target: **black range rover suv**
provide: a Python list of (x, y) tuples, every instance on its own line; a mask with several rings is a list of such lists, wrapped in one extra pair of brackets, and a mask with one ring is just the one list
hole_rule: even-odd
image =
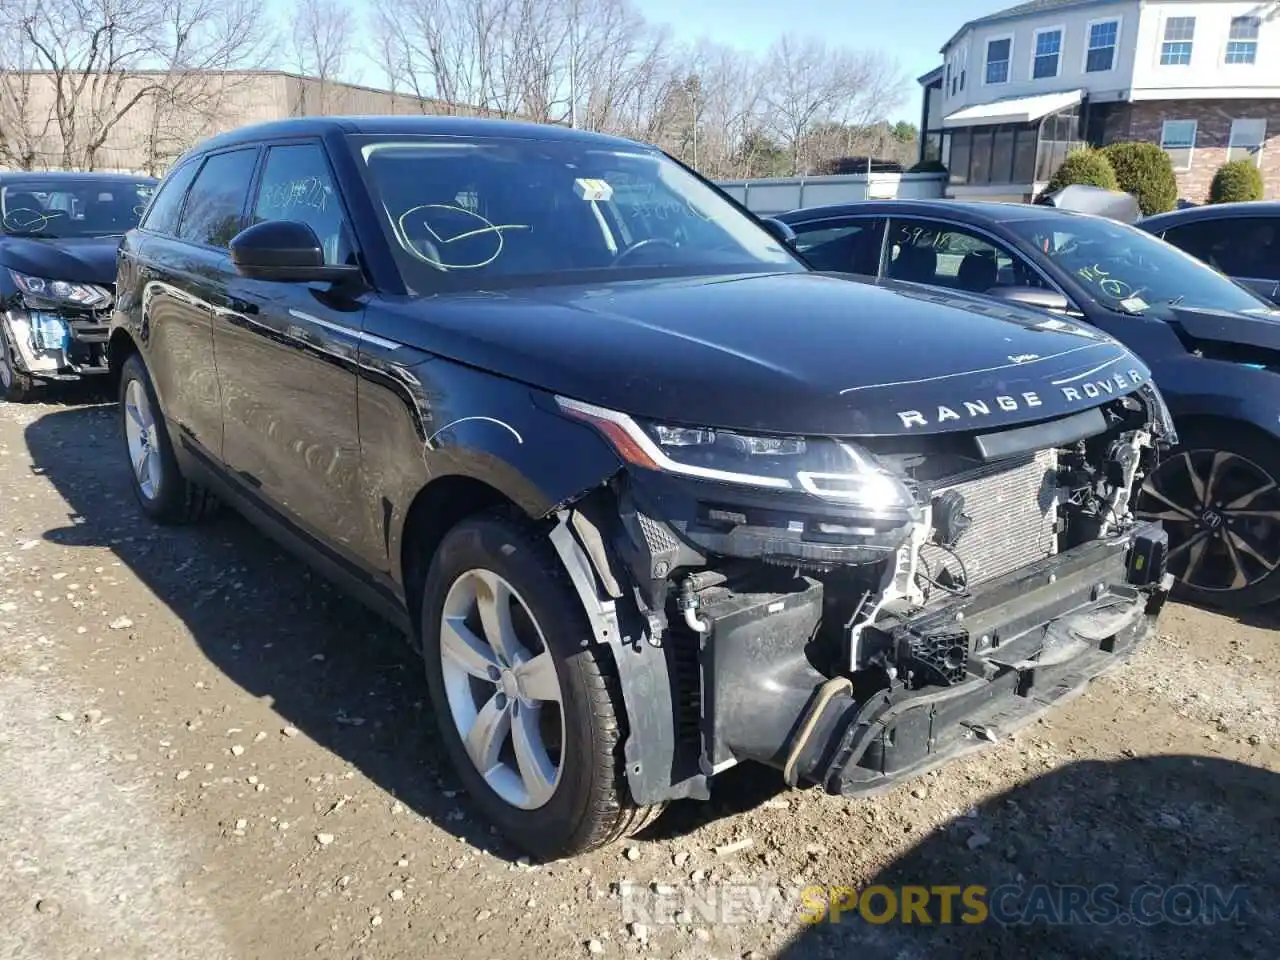
[(221, 135), (181, 159), (122, 248), (109, 359), (119, 378), (123, 438), (140, 507), (159, 522), (194, 521), (225, 499), (399, 625), (422, 654), (442, 738), (473, 800), (517, 843), (542, 858), (585, 850), (637, 829), (669, 799), (706, 796), (712, 777), (740, 760), (771, 764), (791, 783), (866, 794), (1006, 734), (1122, 657), (1149, 634), (1169, 588), (1162, 528), (1133, 519), (1131, 496), (1173, 435), (1169, 416), (1144, 364), (1109, 336), (1062, 317), (933, 291), (891, 291), (814, 273), (788, 250), (783, 225), (757, 221), (697, 176), (648, 146), (560, 128), (445, 117), (292, 120)]

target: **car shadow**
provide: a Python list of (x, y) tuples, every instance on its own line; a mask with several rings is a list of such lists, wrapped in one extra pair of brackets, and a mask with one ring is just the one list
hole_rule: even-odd
[(396, 799), (450, 833), (505, 860), (517, 860), (522, 852), (500, 840), (479, 817), (458, 818), (460, 784), (456, 782), (435, 730), (420, 661), (397, 630), (340, 592), (230, 510), (223, 510), (215, 521), (191, 527), (157, 527), (144, 517), (133, 498), (114, 405), (53, 409), (24, 428), (35, 471), (50, 480), (71, 509), (65, 525), (46, 531), (45, 538), (60, 545), (106, 547), (187, 627), (206, 658), (234, 683), (256, 698), (268, 699), (283, 720), (356, 768)]
[[(941, 923), (940, 899), (929, 900), (929, 922), (900, 923), (901, 912), (885, 921), (886, 902), (878, 892), (871, 902), (871, 921), (854, 908), (833, 924), (828, 917), (810, 926), (777, 954), (783, 960), (854, 956), (871, 960), (967, 957), (1000, 958), (1273, 957), (1280, 930), (1280, 774), (1224, 759), (1168, 755), (1119, 761), (1086, 761), (1062, 767), (987, 800), (966, 816), (944, 824), (860, 888), (883, 885), (900, 897), (904, 886), (985, 886), (990, 915), (982, 923), (961, 922), (964, 916), (978, 917), (956, 896), (951, 924)], [(1071, 896), (1094, 896), (1070, 914)], [(1128, 910), (1136, 902), (1138, 921), (1168, 917), (1155, 923), (1136, 922)], [(1217, 921), (1204, 922), (1216, 895)]]
[(1243, 611), (1223, 613), (1232, 618), (1242, 625), (1262, 629), (1280, 630), (1280, 601), (1269, 605)]
[[(51, 481), (70, 508), (67, 525), (45, 532), (46, 539), (63, 546), (106, 547), (186, 625), (204, 655), (228, 678), (256, 698), (268, 698), (283, 720), (352, 765), (402, 803), (450, 833), (511, 862), (523, 852), (499, 839), (479, 817), (458, 818), (461, 789), (437, 736), (421, 662), (397, 630), (334, 587), (231, 510), (222, 510), (213, 522), (187, 527), (158, 527), (145, 518), (134, 501), (113, 404), (82, 405), (94, 394), (79, 390), (60, 407), (39, 417), (24, 430), (36, 472)], [(777, 772), (751, 765), (726, 772), (711, 802), (680, 801), (641, 834), (643, 840), (674, 839), (713, 821), (749, 810), (785, 788)]]

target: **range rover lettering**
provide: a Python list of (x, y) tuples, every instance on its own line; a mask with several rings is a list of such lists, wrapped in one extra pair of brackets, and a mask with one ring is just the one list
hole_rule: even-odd
[(690, 171), (649, 146), (574, 130), (452, 118), (330, 118), (287, 121), (221, 135), (182, 157), (123, 246), (109, 358), (119, 380), (123, 444), (140, 509), (163, 524), (195, 520), (226, 500), (402, 628), (424, 659), (430, 699), (445, 747), (473, 801), (515, 842), (538, 857), (564, 857), (638, 830), (670, 800), (707, 797), (711, 780), (736, 762), (776, 767), (787, 782), (849, 795), (872, 793), (1015, 729), (1131, 651), (1149, 635), (1170, 587), (1161, 525), (1134, 519), (1132, 497), (1174, 435), (1168, 413), (1144, 363), (1098, 330), (1015, 305), (978, 308), (971, 299), (861, 285), (814, 273), (789, 250), (782, 225), (758, 221)]

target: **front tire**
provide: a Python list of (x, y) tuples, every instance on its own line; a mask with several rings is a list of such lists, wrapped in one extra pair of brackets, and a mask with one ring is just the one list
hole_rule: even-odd
[(0, 325), (0, 398), (13, 403), (23, 403), (30, 399), (35, 387), (34, 378), (17, 370), (13, 357), (13, 351), (2, 325)]
[(1174, 594), (1190, 603), (1241, 612), (1280, 599), (1280, 444), (1260, 432), (1239, 424), (1215, 423), (1178, 427), (1180, 443), (1145, 481), (1137, 509), (1138, 517), (1161, 520), (1170, 537), (1169, 569), (1178, 579)]
[(595, 644), (579, 601), (556, 555), (544, 537), (525, 524), (496, 513), (466, 519), (444, 536), (427, 573), (422, 608), (423, 651), (432, 704), (446, 749), (466, 789), (483, 813), (515, 844), (543, 861), (581, 853), (607, 844), (644, 826), (657, 811), (631, 803), (622, 761), (624, 707), (610, 654)]
[(122, 366), (119, 387), (119, 405), (122, 433), (135, 497), (145, 513), (158, 523), (169, 525), (193, 523), (205, 518), (216, 510), (217, 502), (206, 489), (186, 479), (178, 466), (165, 422), (146, 366), (138, 354), (132, 354)]

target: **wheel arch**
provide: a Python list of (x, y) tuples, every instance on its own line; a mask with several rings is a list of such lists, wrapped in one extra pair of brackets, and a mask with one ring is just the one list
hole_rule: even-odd
[(451, 529), (465, 519), (485, 510), (505, 509), (524, 514), (516, 502), (493, 485), (471, 476), (456, 474), (437, 477), (422, 487), (412, 500), (406, 514), (400, 539), (399, 564), (408, 615), (413, 626), (413, 642), (416, 646), (420, 641), (422, 593), (429, 565), (437, 547)]
[(1184, 444), (1184, 435), (1206, 432), (1246, 435), (1251, 441), (1261, 444), (1277, 444), (1277, 437), (1250, 419), (1225, 414), (1211, 413), (1180, 416), (1176, 418), (1176, 425), (1179, 435), (1179, 445)]
[(118, 384), (120, 375), (124, 365), (130, 356), (141, 353), (139, 346), (128, 331), (122, 327), (117, 327), (111, 332), (107, 346), (107, 352), (108, 366), (113, 383)]

